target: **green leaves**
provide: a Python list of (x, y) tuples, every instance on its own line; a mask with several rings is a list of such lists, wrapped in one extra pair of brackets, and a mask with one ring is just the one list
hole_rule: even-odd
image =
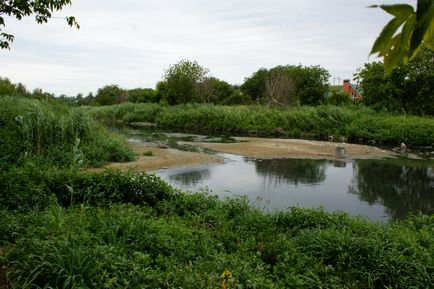
[[(28, 16), (35, 15), (35, 21), (40, 24), (45, 23), (52, 17), (52, 12), (59, 11), (65, 6), (71, 4), (71, 0), (26, 0), (22, 1), (4, 0), (0, 0), (0, 15), (6, 15), (20, 20), (24, 17)], [(0, 29), (0, 49), (10, 49), (10, 43), (14, 41), (14, 36), (3, 32), (1, 28)], [(68, 25), (80, 29), (79, 25), (74, 17), (65, 17)], [(5, 26), (4, 18), (0, 16), (0, 27)]]
[[(395, 17), (383, 28), (383, 29), (374, 44), (370, 54), (376, 54), (384, 58), (385, 74), (389, 75), (392, 70), (401, 62), (405, 64), (416, 56), (421, 46), (426, 46), (434, 50), (433, 40), (434, 28), (434, 0), (418, 0), (417, 11), (414, 11), (413, 7), (406, 4), (384, 5), (373, 5), (369, 8), (380, 8)], [(402, 31), (398, 32), (400, 27)]]

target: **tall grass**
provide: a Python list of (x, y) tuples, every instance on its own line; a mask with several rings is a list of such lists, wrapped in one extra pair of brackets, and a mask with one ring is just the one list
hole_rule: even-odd
[(286, 109), (270, 108), (262, 106), (224, 106), (200, 104), (167, 107), (154, 104), (124, 104), (90, 109), (92, 114), (99, 119), (110, 120), (119, 120), (125, 122), (138, 122), (142, 121), (155, 123), (161, 126), (174, 129), (180, 129), (195, 132), (240, 134), (289, 137), (303, 137), (324, 139), (330, 136), (338, 137), (343, 136), (354, 142), (376, 141), (388, 144), (398, 144), (402, 142), (412, 145), (434, 145), (434, 119), (430, 117), (420, 117), (379, 113), (367, 108), (356, 106), (336, 106), (298, 107)]
[(131, 159), (133, 155), (121, 138), (109, 132), (93, 120), (85, 110), (78, 108), (69, 108), (62, 105), (50, 104), (40, 101), (20, 98), (2, 97), (0, 101), (0, 166), (20, 165), (30, 160), (38, 162), (42, 162), (52, 165), (68, 167), (69, 166), (100, 165), (109, 161), (119, 161)]

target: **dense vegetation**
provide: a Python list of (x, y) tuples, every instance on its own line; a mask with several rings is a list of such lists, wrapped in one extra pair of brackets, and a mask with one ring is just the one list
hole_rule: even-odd
[(368, 63), (358, 72), (356, 76), (363, 85), (363, 103), (377, 110), (383, 110), (403, 112), (419, 115), (434, 115), (434, 51), (427, 49), (422, 49), (418, 56), (407, 65), (400, 65), (393, 70), (388, 76), (384, 77), (384, 67), (383, 63), (379, 62)]
[(309, 107), (305, 106), (288, 109), (269, 108), (261, 106), (226, 106), (204, 105), (199, 104), (174, 106), (169, 107), (155, 104), (134, 104), (126, 103), (120, 105), (94, 108), (90, 111), (94, 116), (102, 120), (121, 120), (125, 122), (151, 122), (166, 127), (198, 132), (217, 133), (242, 134), (273, 136), (328, 138), (330, 136), (345, 136), (351, 141), (378, 141), (388, 144), (398, 144), (402, 142), (415, 145), (434, 145), (434, 119), (413, 116), (395, 115), (384, 113), (379, 114), (370, 109), (356, 106), (345, 107), (325, 106)]
[[(339, 213), (328, 213), (321, 210), (292, 208), (282, 212), (267, 213), (253, 208), (244, 197), (223, 200), (204, 194), (188, 194), (174, 189), (157, 177), (143, 173), (111, 171), (96, 174), (79, 168), (87, 164), (99, 164), (105, 161), (130, 159), (131, 154), (121, 139), (110, 134), (93, 120), (85, 108), (70, 108), (52, 102), (22, 98), (2, 97), (0, 101), (0, 144), (1, 148), (0, 197), (0, 287), (7, 282), (11, 288), (298, 288), (324, 287), (329, 288), (427, 288), (433, 283), (434, 217), (418, 216), (388, 224), (381, 224)], [(91, 113), (103, 118), (155, 121), (189, 129), (205, 128), (232, 131), (234, 122), (255, 130), (275, 129), (276, 124), (286, 124), (279, 133), (291, 128), (291, 132), (320, 131), (321, 125), (331, 132), (341, 123), (350, 121), (356, 112), (359, 120), (371, 116), (366, 109), (351, 110), (337, 107), (300, 108), (293, 110), (268, 109), (260, 106), (232, 107), (197, 105), (167, 107), (154, 104), (123, 104), (116, 106), (101, 107)]]
[(5, 168), (13, 166), (20, 166), (32, 162), (40, 166), (46, 166), (68, 167), (75, 166), (79, 167), (89, 165), (98, 166), (108, 162), (130, 160), (133, 156), (132, 152), (126, 145), (125, 141), (111, 133), (95, 121), (81, 108), (72, 109), (62, 105), (50, 104), (44, 101), (39, 101), (30, 99), (10, 97), (0, 97), (0, 168)]
[[(158, 178), (139, 173), (110, 172), (102, 174), (80, 172), (76, 174), (60, 173), (40, 173), (42, 178), (34, 181), (33, 186), (42, 182), (52, 189), (43, 189), (51, 204), (45, 209), (27, 213), (1, 209), (0, 240), (5, 254), (0, 261), (7, 267), (9, 281), (13, 287), (93, 288), (218, 288), (224, 280), (230, 288), (311, 288), (315, 287), (338, 288), (427, 288), (433, 283), (434, 217), (419, 216), (391, 224), (376, 224), (362, 219), (350, 218), (342, 213), (327, 213), (320, 210), (293, 208), (283, 212), (267, 213), (251, 208), (245, 198), (221, 201), (214, 197), (200, 194), (189, 195), (172, 189)], [(227, 281), (220, 278), (223, 271), (232, 276)], [(51, 196), (50, 192), (57, 192), (57, 196)], [(64, 183), (73, 189), (68, 190)]]

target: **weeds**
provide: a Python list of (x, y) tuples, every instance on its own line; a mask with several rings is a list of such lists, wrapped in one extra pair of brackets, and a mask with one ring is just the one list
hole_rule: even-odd
[(71, 109), (61, 105), (50, 104), (30, 99), (2, 97), (0, 101), (0, 166), (4, 168), (14, 165), (20, 166), (30, 161), (40, 165), (65, 167), (90, 165), (99, 166), (107, 162), (132, 160), (133, 154), (123, 139), (109, 132), (90, 117), (87, 112), (80, 108)]
[[(114, 205), (108, 208), (76, 207), (65, 209), (55, 206), (32, 216), (31, 225), (20, 227), (14, 248), (6, 256), (10, 267), (8, 278), (13, 286), (68, 288), (220, 288), (280, 288), (321, 287), (332, 288), (428, 288), (434, 280), (432, 256), (434, 252), (433, 217), (421, 216), (392, 224), (377, 224), (361, 219), (352, 219), (345, 215), (294, 208), (290, 211), (273, 214), (267, 214), (251, 208), (241, 199), (232, 199), (224, 201), (198, 194), (192, 195), (179, 194), (165, 203), (166, 214), (160, 204), (152, 206)], [(276, 222), (277, 219), (297, 219), (308, 225), (292, 229), (292, 225)], [(316, 226), (310, 222), (320, 221), (320, 215), (330, 220)], [(203, 204), (192, 212), (186, 204)]]
[(414, 145), (434, 145), (434, 119), (427, 117), (420, 117), (379, 113), (367, 108), (356, 106), (325, 106), (309, 107), (305, 106), (286, 109), (270, 108), (259, 106), (224, 106), (204, 104), (192, 104), (167, 107), (154, 104), (133, 104), (128, 103), (104, 107), (97, 107), (90, 109), (91, 114), (101, 120), (120, 120), (126, 122), (151, 122), (164, 127), (194, 132), (234, 134), (244, 134), (265, 136), (296, 137), (325, 139), (329, 136), (340, 137), (346, 137), (351, 141), (358, 142), (375, 141), (387, 144), (398, 144), (402, 142)]

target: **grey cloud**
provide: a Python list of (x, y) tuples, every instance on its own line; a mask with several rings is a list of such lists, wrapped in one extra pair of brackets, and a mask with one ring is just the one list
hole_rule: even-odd
[(368, 53), (376, 36), (389, 18), (383, 11), (365, 8), (372, 3), (394, 3), (394, 0), (374, 1), (322, 0), (226, 0), (214, 1), (192, 0), (165, 0), (153, 1), (131, 0), (118, 1), (104, 0), (73, 0), (73, 5), (62, 11), (62, 15), (75, 15), (83, 28), (79, 31), (71, 29), (61, 20), (51, 20), (48, 24), (36, 25), (30, 20), (7, 23), (7, 30), (15, 34), (16, 39), (11, 51), (0, 51), (1, 75), (28, 84), (29, 88), (40, 87), (56, 93), (74, 95), (80, 92), (94, 91), (103, 85), (113, 83), (126, 87), (153, 87), (160, 78), (165, 68), (181, 59), (193, 59), (211, 70), (212, 75), (233, 83), (241, 83), (243, 79), (261, 67), (270, 67), (280, 64), (322, 65), (336, 77), (349, 78), (368, 58)]

